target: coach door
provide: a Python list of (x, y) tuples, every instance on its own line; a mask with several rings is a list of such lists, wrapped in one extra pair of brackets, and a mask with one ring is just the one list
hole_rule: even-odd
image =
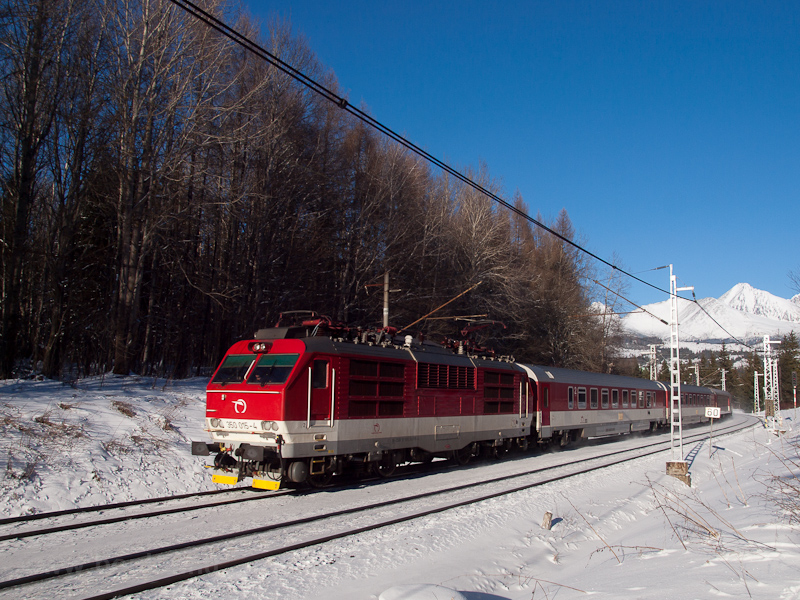
[(540, 389), (539, 408), (541, 416), (541, 426), (550, 426), (550, 394), (551, 388), (549, 384), (541, 384)]
[(332, 367), (331, 362), (328, 358), (315, 358), (308, 369), (308, 398), (307, 427), (321, 426), (332, 427), (333, 423), (335, 376), (335, 371)]

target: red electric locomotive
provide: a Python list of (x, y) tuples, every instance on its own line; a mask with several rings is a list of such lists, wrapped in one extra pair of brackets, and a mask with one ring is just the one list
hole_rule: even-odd
[(386, 477), (401, 463), (449, 456), (463, 462), (482, 449), (491, 454), (516, 445), (525, 448), (530, 433), (533, 410), (524, 373), (509, 360), (477, 356), (461, 345), (461, 353), (407, 336), (400, 339), (390, 330), (371, 332), (352, 331), (312, 312), (295, 324), (258, 331), (254, 339), (237, 343), (229, 350), (208, 385), (206, 427), (214, 443), (193, 442), (193, 454), (206, 455), (215, 452), (213, 481), (232, 484), (246, 477), (253, 477), (253, 486), (275, 490), (283, 480), (321, 484), (348, 467), (368, 467)]

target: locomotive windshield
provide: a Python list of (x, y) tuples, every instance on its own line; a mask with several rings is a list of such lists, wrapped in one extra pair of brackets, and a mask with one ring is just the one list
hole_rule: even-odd
[(231, 355), (227, 356), (217, 372), (211, 383), (223, 384), (232, 383), (239, 383), (244, 381), (245, 376), (253, 363), (255, 359), (255, 355), (249, 354), (247, 355)]
[(247, 383), (264, 385), (271, 384), (279, 384), (285, 382), (294, 366), (299, 356), (298, 354), (263, 354), (260, 358), (257, 364), (249, 378)]

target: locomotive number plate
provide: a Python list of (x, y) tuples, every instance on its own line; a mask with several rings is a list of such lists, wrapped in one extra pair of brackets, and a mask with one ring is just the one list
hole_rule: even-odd
[(240, 430), (245, 430), (260, 429), (250, 422), (246, 421), (241, 421), (227, 420), (223, 421), (225, 428), (229, 429)]

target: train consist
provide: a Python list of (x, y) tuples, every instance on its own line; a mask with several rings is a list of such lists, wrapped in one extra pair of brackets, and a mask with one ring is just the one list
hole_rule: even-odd
[[(669, 426), (667, 406), (668, 386), (657, 381), (516, 363), (510, 357), (497, 357), (467, 341), (440, 344), (399, 335), (391, 328), (369, 332), (353, 330), (309, 311), (285, 313), (276, 327), (258, 331), (254, 339), (237, 342), (229, 349), (207, 387), (206, 428), (213, 442), (192, 441), (192, 454), (213, 457), (213, 481), (230, 485), (251, 477), (254, 488), (277, 489), (283, 481), (323, 486), (335, 474), (350, 470), (368, 470), (389, 477), (400, 463), (429, 461), (436, 457), (452, 458), (463, 465), (476, 455), (498, 456), (510, 450), (550, 443), (564, 445), (581, 438), (627, 434)], [(705, 421), (705, 407), (718, 406), (723, 416), (731, 412), (731, 394), (716, 389), (682, 385), (682, 417), (684, 425)]]

